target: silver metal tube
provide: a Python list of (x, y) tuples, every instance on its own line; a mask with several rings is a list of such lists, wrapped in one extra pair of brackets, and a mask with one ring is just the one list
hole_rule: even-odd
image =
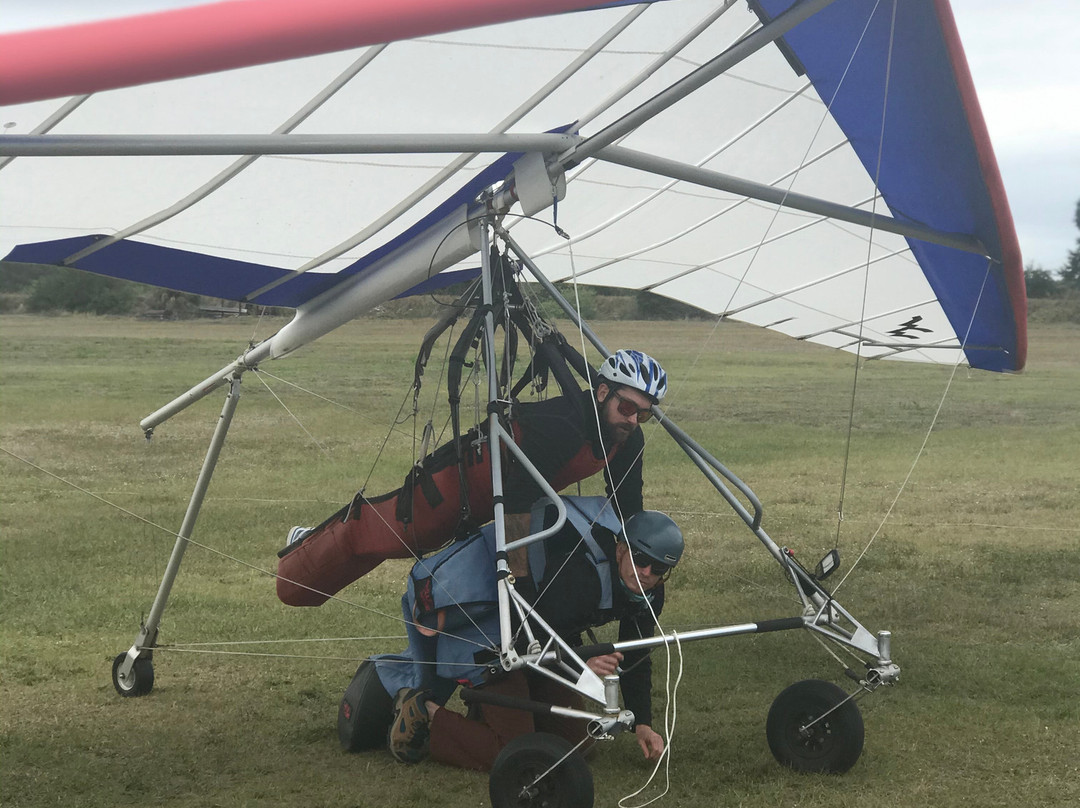
[(204, 380), (142, 420), (139, 425), (145, 432), (149, 432), (171, 417), (230, 381), (236, 374), (241, 373), (269, 356), (270, 342), (267, 340), (247, 352), (232, 363)]
[(512, 435), (506, 432), (500, 424), (496, 423), (495, 429), (505, 440), (503, 444), (537, 483), (556, 508), (557, 517), (552, 526), (541, 531), (506, 543), (504, 548), (508, 551), (520, 548), (552, 536), (561, 530), (566, 520), (566, 509), (563, 500), (536, 468), (531, 461), (514, 441)]
[(496, 401), (498, 390), (494, 341), (493, 288), (490, 249), (490, 221), (484, 220), (479, 228), (481, 265), (482, 301), (486, 309), (484, 320), (483, 359), (487, 373), (488, 431), (488, 446), (491, 480), (494, 505), (493, 514), (497, 579), (497, 595), (500, 629), (500, 648), (504, 667), (514, 664), (517, 659), (510, 621), (510, 584), (508, 578), (510, 571), (506, 553), (505, 509), (502, 501), (501, 438), (502, 432), (497, 413), (492, 404)]
[(241, 378), (238, 372), (231, 379), (230, 391), (224, 404), (190, 500), (171, 555), (148, 616), (139, 631), (134, 642), (116, 673), (119, 680), (123, 681), (131, 674), (134, 664), (144, 649), (154, 645), (159, 624), (191, 535), (239, 399)]
[(597, 159), (767, 202), (835, 219), (980, 255), (986, 255), (987, 251), (982, 242), (970, 235), (940, 231), (914, 222), (905, 222), (886, 216), (752, 181), (619, 146), (609, 146), (592, 155)]
[(632, 111), (573, 149), (571, 153), (561, 155), (559, 160), (565, 164), (570, 160), (579, 161), (590, 156), (599, 156), (597, 153), (636, 129), (642, 124), (788, 32), (798, 24), (832, 3), (834, 0), (802, 0), (768, 24), (754, 32), (681, 80), (642, 104)]
[[(661, 634), (653, 637), (613, 643), (613, 650), (619, 652), (648, 649), (670, 644), (696, 641), (731, 636), (758, 633), (759, 627), (757, 623), (746, 623), (722, 627), (695, 630), (686, 632), (673, 632), (669, 634)], [(535, 662), (540, 665), (551, 664), (559, 658), (556, 651), (548, 651), (543, 654)]]
[(605, 713), (610, 714), (617, 714), (620, 712), (619, 697), (619, 687), (620, 677), (617, 675), (606, 675), (603, 677), (606, 701), (605, 708)]
[[(171, 205), (119, 231), (96, 241), (82, 250), (65, 259), (66, 263), (71, 264), (114, 243), (146, 230), (172, 218), (200, 201), (231, 180), (255, 162), (257, 155), (247, 155), (241, 157), (198, 188)], [(380, 45), (368, 49), (352, 64), (305, 104), (272, 134), (288, 134), (309, 117), (350, 81), (385, 49), (387, 45)]]
[(982, 242), (970, 235), (940, 231), (914, 222), (905, 222), (886, 216), (752, 181), (619, 146), (609, 146), (592, 155), (597, 159), (715, 189), (835, 219), (980, 255), (986, 255), (987, 251)]
[[(751, 489), (678, 427), (657, 405), (653, 409), (661, 423), (671, 436), (742, 519), (755, 531), (760, 526), (763, 510), (760, 502)], [(603, 356), (611, 356), (610, 352), (599, 338), (579, 316), (575, 309), (546, 277), (536, 264), (507, 232), (501, 230), (500, 235), (509, 247), (522, 261), (534, 277)], [(736, 486), (751, 503), (755, 512), (752, 516), (726, 486), (716, 472)]]
[(571, 148), (584, 138), (566, 134), (539, 133), (535, 134), (453, 134), (431, 135), (396, 134), (374, 135), (352, 134), (338, 135), (300, 134), (236, 135), (7, 135), (0, 139), (0, 156), (52, 157), (75, 156), (165, 156), (196, 155), (331, 154), (353, 154), (527, 152), (558, 153)]
[(878, 645), (878, 650), (879, 664), (887, 664), (891, 663), (891, 632), (886, 630), (882, 630), (877, 633)]
[[(49, 116), (31, 131), (29, 135), (39, 135), (48, 132), (85, 102), (90, 96), (88, 93), (70, 98), (59, 110)], [(0, 169), (7, 165), (15, 157), (10, 156), (0, 159)]]

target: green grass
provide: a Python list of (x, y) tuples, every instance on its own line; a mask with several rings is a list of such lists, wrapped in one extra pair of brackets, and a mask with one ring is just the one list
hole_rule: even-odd
[[(219, 392), (163, 425), (147, 444), (138, 420), (233, 359), (253, 337), (255, 321), (157, 323), (79, 316), (44, 318), (5, 315), (0, 320), (0, 416), (3, 448), (113, 504), (105, 503), (4, 453), (0, 459), (0, 802), (6, 806), (84, 805), (247, 806), (487, 805), (487, 777), (428, 764), (406, 770), (384, 754), (345, 755), (336, 742), (336, 705), (360, 657), (401, 647), (398, 640), (341, 639), (402, 634), (396, 615), (407, 564), (386, 564), (320, 609), (292, 609), (277, 602), (270, 575), (288, 527), (321, 520), (366, 482), (374, 494), (398, 486), (415, 450), (411, 420), (396, 426), (374, 473), (370, 470), (407, 390), (424, 322), (360, 320), (265, 370), (344, 406), (335, 406), (264, 376), (307, 433), (252, 373), (245, 376), (243, 398), (161, 628), (162, 645), (260, 640), (226, 650), (275, 656), (158, 651), (154, 692), (143, 699), (119, 699), (110, 682), (111, 659), (130, 645), (156, 590), (223, 399)], [(851, 401), (854, 358), (734, 324), (616, 322), (595, 324), (608, 346), (638, 346), (663, 359), (674, 380), (666, 411), (755, 489), (765, 505), (765, 529), (810, 564), (838, 540), (846, 569), (873, 535), (869, 552), (840, 590), (841, 601), (871, 629), (890, 628), (902, 683), (861, 701), (867, 733), (864, 757), (843, 777), (797, 776), (778, 767), (767, 750), (763, 722), (773, 697), (795, 680), (814, 677), (843, 682), (836, 664), (811, 638), (791, 632), (686, 645), (667, 803), (682, 806), (938, 806), (1073, 805), (1080, 802), (1080, 421), (1080, 329), (1069, 324), (1033, 326), (1029, 370), (1009, 377), (943, 368), (872, 362), (860, 368), (840, 530), (836, 518)], [(664, 624), (673, 629), (790, 616), (794, 603), (773, 562), (670, 440), (649, 432), (646, 502), (675, 515), (688, 535), (689, 557), (676, 576)], [(592, 759), (598, 805), (612, 805), (647, 779), (635, 745), (622, 737)], [(435, 360), (424, 381), (425, 413), (439, 382)], [(947, 385), (950, 389), (921, 456), (920, 451)], [(262, 322), (255, 336), (264, 337), (281, 323)]]

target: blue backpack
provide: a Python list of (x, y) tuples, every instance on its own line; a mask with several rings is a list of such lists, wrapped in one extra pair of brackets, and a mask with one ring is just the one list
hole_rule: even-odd
[[(372, 657), (384, 687), (392, 694), (404, 687), (420, 687), (446, 693), (447, 698), (458, 683), (476, 685), (483, 681), (488, 663), (498, 658), (499, 635), (495, 557), (494, 524), (488, 524), (464, 541), (457, 542), (431, 556), (417, 561), (410, 573), (402, 603), (409, 645), (401, 654)], [(586, 557), (595, 564), (602, 588), (600, 608), (612, 608), (610, 560), (591, 533), (597, 523), (617, 534), (621, 528), (618, 518), (605, 497), (564, 497), (568, 521), (582, 538)], [(527, 549), (531, 576), (540, 589), (547, 575), (558, 571), (550, 568), (547, 542), (534, 542)], [(541, 530), (546, 519), (553, 519), (554, 507), (546, 497), (535, 504), (531, 516), (531, 532)]]

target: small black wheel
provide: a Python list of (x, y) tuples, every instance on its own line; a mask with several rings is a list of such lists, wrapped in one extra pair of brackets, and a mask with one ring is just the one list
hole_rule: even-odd
[[(592, 808), (594, 800), (593, 778), (584, 758), (576, 752), (572, 752), (573, 747), (566, 739), (547, 733), (531, 733), (514, 738), (499, 754), (490, 773), (489, 790), (492, 808)], [(554, 770), (545, 775), (548, 770), (562, 760)]]
[(364, 660), (358, 668), (339, 705), (338, 720), (338, 735), (342, 749), (348, 752), (358, 752), (363, 750), (385, 747), (389, 729), (393, 719), (393, 700), (380, 681), (375, 664), (370, 660)]
[(829, 682), (818, 680), (805, 680), (789, 686), (774, 701), (768, 715), (766, 729), (769, 746), (777, 761), (797, 771), (840, 774), (850, 769), (860, 757), (864, 742), (864, 726), (858, 707), (841, 688)]
[(112, 678), (115, 690), (121, 697), (140, 697), (150, 693), (154, 684), (154, 672), (151, 658), (147, 656), (140, 656), (136, 658), (128, 675), (121, 677), (120, 668), (128, 656), (126, 652), (118, 655), (114, 660), (112, 668)]

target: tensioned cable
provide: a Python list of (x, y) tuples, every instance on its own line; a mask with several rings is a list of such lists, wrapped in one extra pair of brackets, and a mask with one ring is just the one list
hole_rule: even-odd
[(177, 643), (170, 644), (169, 648), (186, 648), (255, 645), (296, 644), (309, 644), (333, 642), (359, 642), (363, 641), (404, 640), (408, 638), (403, 635), (394, 635), (392, 636), (375, 636), (320, 638), (309, 638), (266, 640), (241, 640), (219, 641), (208, 641)]
[[(659, 760), (644, 784), (639, 789), (623, 799), (630, 799), (638, 794), (652, 783), (662, 763), (666, 761), (664, 790), (660, 796), (667, 793), (670, 788), (670, 753), (675, 726), (677, 688), (682, 676), (683, 660), (681, 644), (676, 636), (675, 642), (679, 665), (679, 675), (673, 687), (671, 681), (671, 644), (664, 643), (666, 667), (665, 691), (667, 695), (665, 703), (664, 749)], [(578, 334), (583, 356), (588, 355), (582, 317), (572, 239), (567, 237), (567, 245), (570, 257), (578, 327)], [(608, 451), (604, 441), (603, 430), (596, 395), (590, 395), (602, 455), (607, 457)], [(645, 602), (654, 625), (662, 634), (666, 634), (650, 601), (647, 597)], [(632, 566), (639, 593), (644, 591), (636, 565)], [(612, 493), (608, 500), (616, 499), (619, 482), (611, 479)], [(618, 515), (624, 537), (626, 528), (621, 510), (615, 506), (614, 512)], [(648, 442), (646, 435), (642, 454)], [(623, 800), (618, 804), (623, 805)]]
[[(870, 21), (873, 17), (873, 12), (868, 16), (866, 25), (863, 30), (843, 73), (831, 100), (826, 106), (826, 110), (821, 119), (813, 137), (811, 139), (800, 165), (800, 169), (796, 169), (785, 191), (785, 193), (791, 188), (801, 169), (801, 164), (805, 163), (813, 143), (828, 117), (829, 112), (839, 90), (843, 86), (848, 73), (869, 27)], [(727, 305), (724, 309), (730, 309), (734, 298), (754, 263), (764, 241), (774, 225), (782, 207), (782, 205), (775, 208), (770, 222), (763, 235), (762, 241), (754, 248), (749, 261), (741, 277), (732, 292)], [(577, 273), (573, 258), (572, 245), (571, 241), (570, 246), (571, 266), (575, 288), (575, 295), (577, 286)], [(724, 318), (722, 316), (716, 320), (711, 335), (715, 335), (717, 329)], [(695, 367), (701, 356), (701, 351), (698, 355), (691, 367), (691, 371)], [(582, 333), (581, 338), (582, 343), (584, 346), (584, 337)], [(865, 304), (865, 290), (864, 292), (864, 306)], [(874, 184), (877, 188), (877, 179)], [(891, 61), (891, 50), (890, 52), (890, 63)], [(578, 308), (580, 312), (580, 306)]]
[[(834, 595), (861, 561), (884, 527), (885, 523), (902, 495), (921, 458), (942, 410), (957, 371), (964, 358), (964, 352), (960, 351), (951, 371), (949, 378), (919, 449), (902, 483), (875, 531), (853, 564), (833, 590)], [(992, 261), (988, 258), (986, 271), (961, 345), (966, 347), (990, 272)]]
[[(258, 155), (247, 155), (236, 160), (210, 180), (170, 206), (125, 228), (110, 236), (101, 239), (65, 259), (64, 264), (73, 263), (120, 240), (147, 230), (172, 218), (209, 196), (249, 167), (258, 159)], [(341, 73), (276, 130), (272, 134), (289, 134), (315, 112), (381, 53), (388, 46), (378, 45), (364, 51), (363, 55)]]
[[(859, 51), (877, 7), (875, 3), (875, 9), (870, 14), (842, 74), (813, 135), (810, 140), (799, 166), (792, 175), (790, 181), (784, 191), (785, 196), (790, 191), (798, 177), (802, 167), (806, 162), (814, 143), (826, 121), (837, 96), (845, 82), (856, 55)], [(744, 271), (738, 279), (730, 295), (727, 303), (722, 311), (726, 311), (731, 308), (736, 295), (744, 283), (759, 254), (762, 247), (766, 242), (783, 206), (782, 202), (774, 208), (772, 216), (758, 243), (753, 249)], [(714, 340), (720, 325), (727, 318), (722, 313), (715, 321), (709, 335), (702, 343), (702, 347), (694, 359), (683, 378), (684, 383), (695, 369), (704, 353), (705, 346)]]
[(266, 382), (262, 377), (260, 373), (256, 369), (256, 376), (271, 395), (307, 436), (311, 441), (323, 454), (327, 459), (331, 459), (330, 453), (327, 449), (307, 428), (302, 422)]
[[(394, 222), (450, 179), (476, 157), (476, 152), (457, 156), (441, 170), (400, 202), (359, 232), (306, 263), (296, 270), (269, 284), (251, 292), (248, 296), (254, 298), (287, 281), (343, 255), (359, 246)], [(644, 6), (632, 10), (552, 79), (490, 130), (491, 133), (505, 133), (545, 100), (576, 73), (644, 11)]]
[[(844, 454), (841, 475), (839, 500), (837, 507), (837, 522), (834, 548), (838, 548), (844, 515), (843, 515), (854, 425), (855, 409), (862, 352), (869, 284), (870, 266), (876, 229), (871, 226), (867, 245), (866, 268), (863, 279), (863, 290), (855, 351), (854, 367)], [(882, 106), (877, 157), (875, 168), (874, 185), (875, 192), (879, 190), (880, 173), (883, 160), (885, 125), (887, 115), (895, 33), (896, 11), (896, 4), (894, 0), (890, 25), (889, 45), (886, 57), (886, 70)], [(876, 193), (871, 208), (871, 218), (876, 217), (878, 197)]]
[[(790, 175), (790, 181), (784, 191), (785, 195), (790, 192), (803, 166), (807, 164), (810, 152), (830, 113), (833, 104), (840, 90), (844, 85), (848, 74), (869, 28), (873, 13), (871, 12), (842, 74), (832, 97), (826, 105), (823, 114), (798, 166)], [(772, 216), (759, 241), (750, 251), (751, 255), (744, 270), (738, 278), (726, 304), (721, 312), (731, 309), (735, 297), (746, 281), (747, 276), (753, 266), (762, 247), (767, 241), (770, 233), (783, 207), (782, 203), (773, 209)], [(707, 345), (714, 340), (720, 325), (726, 318), (723, 313), (715, 320), (709, 335), (702, 343), (702, 347), (684, 375), (682, 382), (684, 384), (696, 368)], [(677, 395), (678, 390), (670, 390)]]
[[(155, 645), (151, 647), (141, 647), (147, 650), (160, 651), (179, 654), (185, 653), (225, 656), (327, 661), (355, 662), (370, 658), (370, 655), (360, 656), (338, 656), (260, 652), (246, 652), (189, 648), (176, 645)], [(466, 662), (454, 662), (439, 660), (418, 660), (402, 658), (384, 657), (378, 660), (380, 664), (455, 668), (464, 669), (475, 669), (477, 664)], [(481, 650), (492, 651), (496, 650), (476, 644)]]
[[(360, 610), (407, 625), (417, 625), (402, 617), (386, 613), (336, 595), (327, 593), (285, 577), (189, 537), (181, 537), (179, 533), (154, 522), (63, 477), (0, 445), (0, 451), (61, 483), (151, 527), (177, 539), (181, 539), (190, 546), (198, 547), (226, 560), (231, 561), (258, 573), (277, 579), (281, 579), (304, 589)], [(460, 637), (450, 632), (434, 629), (429, 629), (435, 633), (465, 642), (484, 650), (496, 650), (494, 646), (488, 646), (466, 637)]]

